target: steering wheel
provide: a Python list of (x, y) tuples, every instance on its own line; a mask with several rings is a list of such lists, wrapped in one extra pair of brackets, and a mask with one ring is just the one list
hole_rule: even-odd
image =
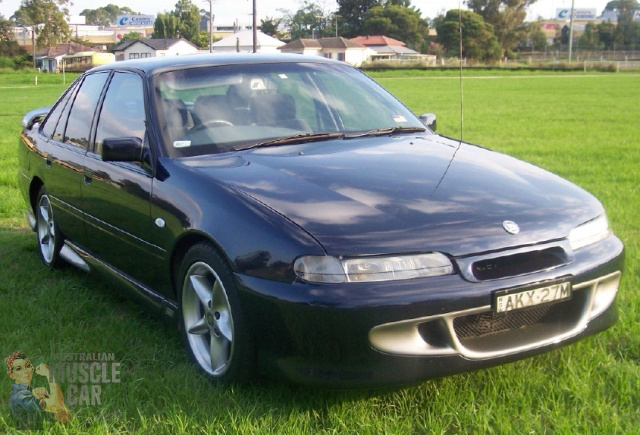
[(204, 122), (197, 127), (205, 128), (203, 127), (223, 126), (231, 126), (235, 125), (228, 121), (224, 120), (212, 119), (214, 120), (209, 120)]

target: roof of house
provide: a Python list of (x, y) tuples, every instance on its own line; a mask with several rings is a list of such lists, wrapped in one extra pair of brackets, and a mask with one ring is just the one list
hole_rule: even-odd
[(414, 50), (407, 47), (401, 46), (372, 46), (371, 49), (375, 51), (377, 55), (419, 55), (420, 53)]
[(79, 43), (73, 42), (67, 43), (60, 43), (53, 47), (47, 47), (42, 50), (38, 53), (39, 56), (50, 57), (56, 57), (66, 55), (72, 55), (81, 52), (92, 51), (96, 51), (91, 48)]
[(191, 45), (195, 48), (198, 48), (189, 41), (180, 37), (179, 39), (138, 39), (125, 41), (114, 48), (113, 51), (122, 51), (136, 43), (141, 43), (150, 47), (155, 50), (167, 50), (177, 43), (183, 41)]
[(281, 50), (296, 50), (308, 48), (329, 49), (339, 49), (358, 48), (362, 49), (367, 48), (362, 45), (341, 37), (326, 37), (328, 38), (310, 39), (300, 39), (292, 41), (278, 48)]
[(368, 36), (360, 36), (350, 39), (352, 41), (365, 46), (406, 46), (406, 43), (383, 35), (375, 35), (371, 36), (367, 35)]
[[(214, 47), (235, 47), (239, 43), (240, 46), (249, 46), (253, 44), (253, 30), (242, 30), (221, 39), (213, 44)], [(257, 30), (257, 43), (258, 47), (277, 47), (282, 46), (283, 42), (264, 33)]]

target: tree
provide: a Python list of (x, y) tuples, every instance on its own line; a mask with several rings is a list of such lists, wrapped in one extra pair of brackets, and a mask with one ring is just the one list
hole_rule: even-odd
[(137, 32), (130, 32), (126, 34), (125, 34), (120, 41), (120, 43), (122, 43), (128, 41), (146, 39), (146, 37), (144, 34)]
[(109, 4), (106, 6), (95, 9), (85, 9), (79, 14), (86, 17), (86, 24), (91, 25), (108, 27), (115, 23), (118, 15), (134, 15), (137, 13), (127, 6), (123, 7), (120, 7), (113, 4)]
[(12, 21), (5, 19), (3, 15), (0, 14), (0, 41), (8, 41), (13, 40), (13, 33), (14, 25)]
[[(191, 42), (195, 45), (202, 49), (209, 49), (210, 36), (208, 31), (200, 31), (197, 36), (192, 39)], [(223, 38), (216, 38), (214, 35), (213, 40), (213, 42), (215, 42)]]
[(530, 38), (534, 50), (539, 51), (544, 51), (548, 44), (547, 41), (547, 37), (540, 27), (540, 23), (531, 23), (529, 39)]
[(198, 36), (200, 31), (200, 12), (197, 6), (193, 4), (191, 0), (178, 0), (175, 6), (174, 15), (178, 20), (178, 28), (180, 37), (184, 38), (190, 41)]
[(636, 10), (640, 10), (637, 0), (617, 0), (616, 4), (618, 12), (618, 18), (615, 33), (615, 37), (616, 43), (619, 43), (624, 46), (631, 46), (640, 42), (640, 23), (634, 21), (634, 18)]
[(484, 22), (481, 16), (471, 11), (465, 10), (449, 10), (443, 19), (437, 21), (437, 42), (443, 45), (448, 56), (453, 56), (460, 57), (460, 20), (462, 23), (462, 41), (463, 45), (461, 57), (484, 61), (490, 61), (497, 60), (501, 55), (501, 50), (497, 39), (493, 31), (493, 26)]
[[(69, 4), (69, 0), (23, 0), (20, 7), (13, 16), (17, 24), (28, 26), (38, 25), (36, 45), (39, 47), (54, 46), (59, 42), (69, 40), (71, 33), (65, 17), (68, 16), (68, 10), (65, 6)], [(63, 7), (61, 11), (59, 5)]]
[(281, 11), (285, 14), (283, 20), (291, 35), (291, 39), (312, 38), (316, 38), (331, 35), (327, 23), (331, 21), (328, 14), (315, 2), (308, 0), (304, 0), (300, 8), (294, 13), (290, 11)]
[(419, 49), (423, 43), (427, 40), (429, 29), (427, 22), (421, 18), (419, 11), (411, 8), (392, 4), (386, 6), (375, 6), (368, 11), (363, 22), (363, 32), (370, 35), (383, 35), (406, 42), (408, 46)]
[(341, 35), (351, 38), (361, 35), (365, 17), (367, 13), (371, 8), (380, 4), (380, 0), (337, 0), (338, 6), (338, 15), (342, 17), (340, 29)]
[(526, 16), (528, 7), (537, 0), (467, 0), (466, 4), (472, 11), (482, 16), (485, 22), (492, 25), (502, 51), (501, 55), (504, 56), (505, 52), (510, 51), (516, 48), (520, 42), (526, 38), (528, 31), (527, 27), (524, 23)]
[(168, 13), (158, 13), (158, 14), (154, 23), (154, 32), (152, 36), (153, 39), (172, 39), (177, 37), (179, 28), (178, 18), (170, 12)]
[(261, 23), (259, 27), (260, 31), (275, 38), (280, 39), (281, 35), (278, 29), (283, 19), (269, 17), (265, 17), (265, 19), (261, 19)]
[(605, 45), (601, 43), (597, 25), (591, 22), (586, 24), (584, 32), (580, 38), (578, 43), (581, 48), (596, 49), (601, 49)]

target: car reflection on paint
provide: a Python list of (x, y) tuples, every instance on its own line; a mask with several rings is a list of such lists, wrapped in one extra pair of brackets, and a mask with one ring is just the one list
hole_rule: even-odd
[(192, 360), (211, 378), (225, 385), (264, 373), (306, 383), (341, 386), (363, 386), (405, 383), (496, 365), (554, 349), (608, 328), (617, 321), (616, 298), (624, 262), (624, 246), (611, 232), (603, 206), (586, 191), (546, 171), (504, 155), (435, 134), (435, 115), (417, 116), (362, 73), (342, 63), (316, 57), (241, 55), (176, 57), (120, 62), (89, 70), (72, 85), (53, 107), (34, 111), (25, 116), (19, 154), (21, 187), (30, 224), (36, 233), (43, 263), (56, 268), (63, 260), (114, 279), (158, 313), (177, 322)]

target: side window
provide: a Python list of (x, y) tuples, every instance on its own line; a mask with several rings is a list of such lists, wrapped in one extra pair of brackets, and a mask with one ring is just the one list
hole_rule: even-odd
[(59, 121), (58, 122), (53, 135), (53, 139), (57, 141), (63, 141), (66, 126), (70, 111), (73, 104), (72, 103), (74, 100), (78, 90), (79, 84), (76, 87), (70, 95), (69, 100), (63, 110)]
[(84, 148), (88, 148), (92, 119), (101, 93), (108, 76), (108, 73), (97, 73), (86, 76), (73, 103), (69, 117), (64, 138), (66, 142)]
[(74, 83), (70, 88), (58, 102), (44, 123), (42, 129), (42, 133), (48, 137), (52, 137), (56, 128), (56, 127), (59, 122), (60, 116), (64, 109), (67, 105), (69, 100), (74, 93), (77, 83)]
[(115, 73), (109, 85), (100, 114), (97, 128), (95, 144), (95, 152), (100, 155), (104, 139), (122, 137), (136, 137), (144, 141), (146, 131), (143, 84), (141, 77), (132, 73)]

